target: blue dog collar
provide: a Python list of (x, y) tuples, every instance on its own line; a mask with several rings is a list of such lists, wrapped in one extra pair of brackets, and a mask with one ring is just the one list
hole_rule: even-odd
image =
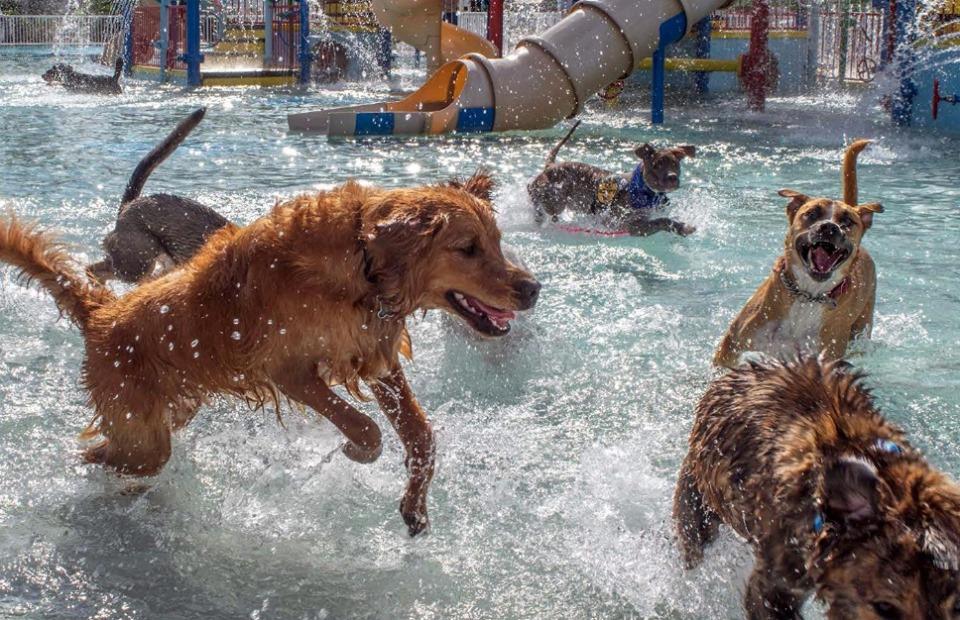
[(637, 165), (631, 177), (626, 189), (628, 193), (630, 206), (634, 209), (642, 209), (659, 207), (666, 203), (666, 195), (662, 193), (656, 192), (647, 186), (643, 178), (643, 163)]
[(903, 451), (900, 445), (891, 440), (879, 438), (875, 441), (874, 445), (879, 451), (890, 454), (901, 454)]

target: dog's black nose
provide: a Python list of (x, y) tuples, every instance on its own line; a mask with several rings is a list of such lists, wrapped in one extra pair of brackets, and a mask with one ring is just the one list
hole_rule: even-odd
[(531, 308), (535, 305), (542, 285), (536, 280), (528, 279), (530, 280), (522, 280), (516, 285), (516, 289), (521, 307), (524, 310)]
[(817, 224), (813, 230), (814, 236), (816, 241), (825, 241), (832, 242), (843, 238), (843, 233), (839, 226), (832, 221), (824, 221)]
[(679, 175), (676, 173), (671, 172), (666, 175), (666, 177), (667, 181), (673, 183), (677, 183), (679, 179)]

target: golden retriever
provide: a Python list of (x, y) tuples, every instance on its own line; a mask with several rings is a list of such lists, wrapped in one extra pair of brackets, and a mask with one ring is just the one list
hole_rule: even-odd
[(303, 404), (330, 420), (347, 438), (343, 453), (357, 462), (373, 462), (381, 452), (381, 432), (376, 422), (340, 398), (331, 388), (339, 384), (360, 399), (360, 381), (366, 383), (405, 446), (409, 479), (399, 510), (412, 536), (428, 525), (426, 498), (434, 467), (433, 430), (404, 376), (398, 355), (411, 356), (405, 318), (417, 310), (439, 308), (463, 318), (475, 330), (491, 337), (506, 334), (515, 311), (534, 307), (541, 285), (527, 272), (505, 260), (490, 200), (492, 180), (482, 172), (464, 182), (390, 190), (362, 186), (355, 182), (277, 205), (270, 214), (243, 228), (227, 227), (215, 233), (197, 255), (183, 266), (120, 297), (84, 278), (59, 244), (13, 217), (0, 223), (0, 260), (14, 265), (53, 295), (59, 309), (80, 327), (87, 347), (82, 377), (96, 415), (82, 437), (98, 440), (85, 451), (86, 461), (105, 464), (121, 473), (142, 476), (158, 473), (171, 455), (171, 432), (188, 424), (201, 404), (214, 393), (235, 394), (259, 406), (283, 396)]

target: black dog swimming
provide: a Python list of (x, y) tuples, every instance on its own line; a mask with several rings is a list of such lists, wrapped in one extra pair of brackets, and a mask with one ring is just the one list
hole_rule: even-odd
[(582, 162), (555, 162), (557, 154), (579, 125), (579, 120), (548, 155), (544, 170), (528, 184), (528, 192), (535, 211), (535, 218), (539, 224), (548, 216), (555, 220), (564, 210), (593, 215), (636, 236), (645, 236), (662, 231), (671, 231), (683, 237), (696, 231), (693, 226), (665, 217), (660, 217), (658, 212), (669, 203), (667, 193), (676, 190), (679, 186), (681, 159), (695, 156), (695, 147), (688, 145), (658, 149), (647, 143), (635, 148), (635, 154), (641, 161), (630, 174), (619, 174)]
[(42, 79), (49, 84), (60, 84), (70, 91), (91, 94), (103, 94), (118, 95), (123, 93), (119, 81), (123, 67), (123, 58), (116, 58), (115, 69), (113, 76), (93, 75), (77, 72), (72, 66), (62, 63), (57, 63), (42, 75)]
[(205, 109), (201, 108), (179, 123), (175, 129), (140, 162), (133, 173), (125, 190), (114, 230), (103, 239), (106, 258), (87, 267), (88, 274), (101, 282), (114, 278), (134, 284), (155, 273), (158, 262), (163, 272), (191, 259), (214, 232), (231, 223), (213, 209), (194, 200), (168, 194), (156, 194), (140, 198), (140, 193), (151, 172), (169, 156), (204, 117)]

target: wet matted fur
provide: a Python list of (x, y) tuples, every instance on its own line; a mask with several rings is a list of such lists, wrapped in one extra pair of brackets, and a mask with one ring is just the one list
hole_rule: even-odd
[(674, 504), (674, 517), (683, 558), (689, 568), (701, 563), (704, 546), (713, 540), (721, 523), (727, 524), (755, 548), (755, 565), (744, 595), (748, 618), (799, 618), (800, 607), (812, 591), (828, 605), (830, 619), (950, 619), (960, 617), (957, 569), (960, 562), (960, 486), (929, 465), (907, 441), (900, 429), (883, 419), (861, 377), (843, 363), (804, 358), (787, 364), (771, 362), (740, 367), (713, 382), (699, 403), (690, 439), (690, 449), (679, 474)]
[(412, 535), (427, 527), (426, 496), (434, 465), (433, 431), (404, 377), (398, 356), (411, 354), (404, 318), (419, 309), (439, 308), (463, 317), (473, 328), (492, 336), (506, 334), (514, 311), (533, 307), (540, 287), (531, 275), (503, 258), (498, 230), (489, 201), (492, 180), (481, 173), (464, 182), (387, 191), (350, 182), (332, 190), (298, 197), (275, 207), (270, 214), (246, 226), (220, 229), (186, 265), (119, 297), (79, 276), (57, 244), (14, 219), (0, 220), (0, 260), (13, 264), (52, 293), (62, 311), (80, 327), (87, 347), (82, 376), (96, 416), (83, 436), (97, 442), (86, 450), (86, 459), (134, 476), (159, 472), (171, 454), (171, 432), (189, 423), (200, 405), (214, 393), (233, 394), (261, 405), (282, 396), (307, 405), (331, 421), (346, 436), (345, 455), (362, 463), (376, 460), (382, 447), (379, 425), (335, 394), (330, 387), (340, 384), (358, 398), (365, 382), (405, 446), (410, 477), (400, 511)]

